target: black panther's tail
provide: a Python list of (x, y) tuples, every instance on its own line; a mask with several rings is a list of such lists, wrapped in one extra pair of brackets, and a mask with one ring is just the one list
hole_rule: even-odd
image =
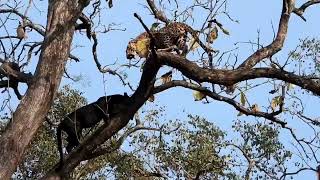
[(57, 129), (57, 145), (60, 156), (60, 160), (59, 164), (58, 169), (61, 169), (63, 165), (63, 156), (62, 141), (62, 137), (61, 126), (59, 125)]

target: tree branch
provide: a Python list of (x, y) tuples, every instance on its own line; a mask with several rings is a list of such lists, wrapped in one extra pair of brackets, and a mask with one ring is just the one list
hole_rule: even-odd
[(87, 156), (87, 160), (92, 159), (105, 154), (110, 153), (120, 148), (120, 147), (123, 143), (126, 138), (130, 135), (140, 130), (148, 130), (157, 131), (161, 131), (161, 129), (148, 127), (145, 127), (140, 124), (130, 129), (123, 134), (117, 141), (113, 147), (109, 147), (100, 149), (94, 152)]
[(154, 2), (154, 0), (147, 0), (147, 2), (150, 8), (156, 19), (157, 19), (167, 24), (169, 23), (169, 21), (162, 11), (158, 10)]
[(55, 177), (58, 176), (62, 176), (71, 171), (82, 161), (88, 158), (88, 157), (96, 148), (98, 146), (110, 138), (125, 126), (134, 115), (141, 106), (146, 102), (150, 95), (152, 91), (155, 80), (156, 75), (159, 69), (160, 69), (160, 65), (157, 59), (152, 59), (150, 56), (146, 61), (141, 78), (140, 83), (137, 89), (134, 94), (130, 97), (128, 105), (127, 104), (128, 109), (125, 109), (113, 118), (111, 119), (109, 124), (104, 124), (94, 132), (91, 136), (86, 138), (76, 149), (72, 151), (66, 159), (64, 164), (62, 168), (56, 169), (59, 166), (57, 165), (47, 174), (45, 178)]
[(157, 52), (158, 60), (162, 62), (162, 64), (170, 66), (175, 68), (182, 72), (182, 74), (191, 79), (199, 83), (206, 82), (228, 86), (229, 86), (242, 81), (255, 79), (262, 78), (272, 78), (284, 81), (299, 86), (304, 89), (308, 90), (317, 95), (320, 95), (320, 84), (314, 81), (310, 78), (306, 76), (300, 76), (293, 73), (278, 69), (274, 68), (264, 68), (244, 69), (244, 68), (232, 70), (224, 70), (216, 69), (200, 68), (197, 64), (190, 61), (185, 58), (171, 53), (163, 52)]
[(170, 88), (179, 86), (199, 91), (215, 100), (225, 102), (232, 106), (237, 110), (242, 113), (246, 115), (249, 115), (257, 117), (262, 117), (278, 124), (282, 126), (283, 127), (285, 127), (287, 123), (283, 121), (282, 121), (275, 117), (274, 113), (270, 113), (253, 111), (250, 109), (241, 106), (241, 104), (234, 100), (230, 98), (219, 95), (217, 93), (213, 92), (206, 88), (195, 84), (189, 83), (185, 81), (180, 81), (174, 80), (154, 88), (153, 94), (154, 93), (155, 94), (161, 92)]
[[(20, 18), (25, 20), (24, 22), (24, 26), (33, 29), (40, 34), (40, 35), (45, 36), (45, 31), (43, 27), (39, 27), (39, 25), (37, 25), (30, 20), (27, 16), (25, 16), (15, 9), (0, 9), (0, 14), (3, 13), (11, 13), (15, 14), (20, 17)], [(75, 60), (77, 62), (79, 62), (79, 58), (78, 58), (70, 53), (69, 58)], [(17, 38), (17, 36), (7, 36), (3, 37), (0, 37), (0, 39), (9, 38)]]
[(303, 15), (306, 9), (311, 6), (315, 4), (316, 4), (320, 3), (320, 0), (311, 0), (309, 1), (308, 1), (302, 5), (298, 8), (294, 8), (293, 12), (300, 17), (305, 21), (306, 21), (305, 17)]
[(0, 65), (0, 76), (3, 77), (9, 77), (9, 79), (19, 82), (27, 83), (27, 84), (31, 81), (32, 77), (33, 77), (31, 73), (26, 73), (20, 72), (19, 66), (15, 63), (11, 62), (5, 62)]
[(269, 57), (280, 51), (283, 46), (287, 33), (289, 20), (291, 12), (293, 11), (294, 1), (295, 0), (283, 0), (283, 5), (277, 34), (275, 39), (272, 43), (265, 47), (261, 48), (254, 53), (245, 60), (238, 68), (238, 69), (242, 68), (246, 68), (248, 69), (253, 67), (258, 63), (265, 58)]

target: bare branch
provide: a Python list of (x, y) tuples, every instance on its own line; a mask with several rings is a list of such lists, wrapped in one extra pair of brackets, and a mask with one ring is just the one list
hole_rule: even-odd
[(92, 52), (94, 61), (98, 69), (101, 73), (108, 73), (112, 75), (115, 75), (120, 79), (124, 86), (128, 85), (131, 90), (133, 90), (133, 87), (129, 84), (131, 83), (125, 82), (125, 81), (123, 77), (116, 71), (106, 67), (107, 66), (103, 67), (102, 67), (99, 61), (97, 54), (97, 50), (98, 40), (96, 34), (97, 33), (91, 33), (91, 36), (94, 42), (93, 46), (92, 47)]
[(298, 171), (292, 172), (287, 173), (287, 172), (282, 175), (279, 179), (286, 179), (286, 176), (295, 175), (301, 172), (302, 171), (310, 170), (313, 171), (317, 171), (311, 168), (299, 168), (301, 169), (296, 170)]
[(162, 130), (158, 128), (145, 127), (140, 124), (130, 129), (123, 134), (117, 141), (113, 147), (102, 148), (94, 152), (87, 156), (87, 160), (90, 159), (92, 159), (105, 154), (110, 153), (120, 148), (120, 147), (128, 136), (138, 131), (143, 130), (160, 131)]
[(167, 24), (169, 23), (169, 21), (162, 11), (158, 10), (154, 2), (154, 0), (147, 0), (147, 2), (156, 19), (158, 19), (163, 22)]
[(303, 15), (306, 9), (311, 6), (315, 4), (316, 4), (320, 3), (320, 0), (310, 0), (308, 1), (302, 5), (298, 8), (294, 8), (293, 13), (294, 13), (300, 17), (305, 21), (306, 21), (305, 17)]
[[(0, 9), (0, 14), (3, 13), (11, 13), (15, 14), (20, 17), (20, 18), (24, 20), (24, 27), (28, 27), (32, 29), (33, 29), (40, 34), (40, 35), (45, 36), (45, 29), (39, 25), (37, 25), (31, 21), (28, 17), (22, 14), (18, 11), (14, 9)], [(75, 60), (77, 63), (79, 60), (80, 59), (71, 54), (70, 53), (69, 58)], [(2, 36), (4, 37), (0, 37), (0, 39), (11, 38), (16, 38), (20, 39), (16, 36)]]
[(277, 35), (275, 39), (272, 43), (265, 47), (258, 50), (246, 59), (238, 68), (251, 68), (253, 67), (258, 63), (265, 58), (269, 57), (280, 51), (283, 46), (285, 39), (287, 35), (288, 24), (290, 17), (290, 15), (293, 10), (294, 0), (283, 0), (282, 14), (281, 15)]
[(272, 113), (261, 112), (253, 111), (250, 109), (241, 106), (241, 104), (230, 98), (219, 95), (217, 93), (213, 92), (212, 92), (206, 88), (195, 84), (189, 83), (185, 81), (180, 81), (174, 80), (157, 87), (155, 87), (153, 93), (158, 93), (170, 88), (174, 87), (179, 86), (199, 91), (215, 100), (225, 102), (231, 105), (240, 112), (246, 115), (249, 115), (258, 117), (262, 117), (278, 124), (282, 126), (283, 127), (285, 127), (287, 123), (276, 118), (274, 114)]

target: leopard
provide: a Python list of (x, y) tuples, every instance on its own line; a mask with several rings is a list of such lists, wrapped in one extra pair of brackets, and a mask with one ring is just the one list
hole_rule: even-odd
[[(188, 33), (190, 33), (196, 41), (206, 52), (213, 51), (200, 41), (198, 35), (199, 31), (194, 30), (188, 25), (184, 23), (180, 22), (173, 22), (157, 30), (150, 31), (154, 39), (155, 49), (157, 50), (170, 52), (174, 51), (183, 56), (184, 56), (188, 53), (188, 49), (187, 40)], [(126, 55), (127, 59), (133, 59), (137, 54), (141, 58), (147, 58), (149, 53), (150, 45), (150, 37), (147, 32), (143, 32), (134, 39), (129, 42), (126, 51)], [(143, 42), (143, 50), (147, 49), (147, 51), (142, 51), (140, 48), (139, 50), (137, 45), (139, 42)]]

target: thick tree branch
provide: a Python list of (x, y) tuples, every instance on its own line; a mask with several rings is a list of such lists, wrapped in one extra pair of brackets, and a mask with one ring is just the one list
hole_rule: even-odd
[(284, 81), (299, 86), (304, 89), (308, 90), (317, 95), (320, 95), (320, 84), (305, 76), (299, 76), (293, 73), (278, 69), (274, 68), (264, 68), (244, 69), (244, 68), (232, 70), (225, 70), (202, 68), (197, 65), (197, 64), (177, 55), (170, 53), (162, 52), (158, 52), (157, 55), (159, 60), (164, 64), (175, 68), (182, 72), (185, 76), (199, 83), (206, 82), (228, 86), (229, 86), (242, 81), (255, 79), (260, 78), (272, 78)]
[(238, 68), (251, 68), (253, 67), (258, 63), (265, 58), (269, 57), (280, 51), (283, 46), (286, 36), (287, 36), (288, 24), (290, 17), (290, 15), (293, 10), (295, 0), (283, 0), (283, 5), (277, 34), (275, 40), (270, 44), (269, 45), (258, 50), (246, 59)]
[(134, 133), (138, 131), (144, 130), (149, 131), (155, 131), (162, 132), (166, 134), (168, 134), (177, 130), (180, 126), (172, 130), (168, 131), (164, 131), (162, 125), (160, 128), (146, 127), (141, 124), (140, 120), (136, 118), (136, 125), (132, 128), (128, 129), (115, 143), (116, 144), (111, 147), (106, 147), (99, 149), (87, 156), (88, 159), (92, 159), (97, 157), (108, 153), (113, 153), (111, 152), (115, 151), (120, 148), (120, 147), (127, 138), (129, 136)]
[(2, 63), (0, 66), (0, 77), (1, 79), (5, 78), (5, 80), (0, 81), (0, 88), (12, 88), (18, 99), (20, 100), (22, 97), (18, 89), (18, 86), (19, 82), (25, 83), (28, 84), (30, 83), (33, 77), (31, 73), (29, 73), (27, 74), (20, 71), (20, 68), (17, 63), (11, 62), (6, 61), (0, 58), (0, 62)]
[(0, 65), (0, 77), (7, 77), (11, 80), (18, 82), (29, 83), (33, 77), (31, 73), (26, 73), (20, 72), (19, 67), (17, 67), (17, 64), (12, 62), (5, 62)]

